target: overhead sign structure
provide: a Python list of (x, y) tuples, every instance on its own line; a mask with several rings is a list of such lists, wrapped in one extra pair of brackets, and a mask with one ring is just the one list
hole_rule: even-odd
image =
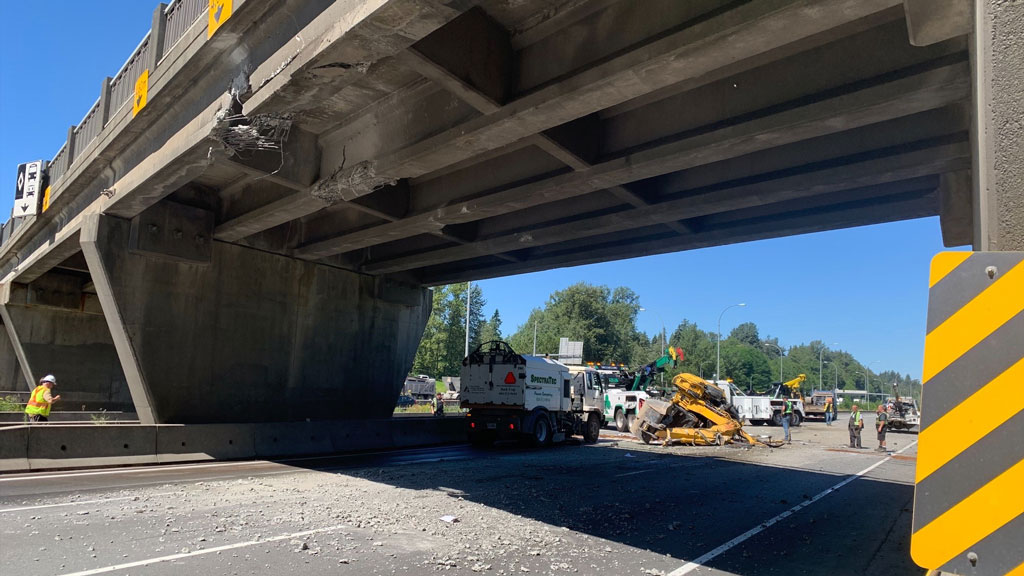
[(564, 364), (581, 365), (583, 362), (583, 341), (571, 341), (567, 338), (560, 338), (559, 345), (558, 360)]
[(212, 37), (222, 24), (229, 19), (232, 13), (232, 0), (209, 0), (208, 33), (208, 38)]
[(22, 217), (38, 214), (39, 198), (43, 176), (43, 160), (26, 163), (18, 165), (14, 206), (11, 213), (15, 217)]
[(921, 428), (918, 438), (911, 556), (919, 566), (947, 573), (977, 576), (1024, 574), (1024, 252), (943, 252), (932, 260), (924, 359)]

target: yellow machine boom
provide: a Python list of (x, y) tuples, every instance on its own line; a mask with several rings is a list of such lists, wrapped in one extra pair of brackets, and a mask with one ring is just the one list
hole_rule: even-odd
[(742, 430), (742, 423), (735, 410), (726, 401), (724, 392), (715, 385), (689, 373), (682, 373), (672, 380), (678, 392), (668, 401), (650, 399), (644, 405), (634, 425), (633, 433), (646, 443), (659, 440), (667, 444), (675, 442), (693, 445), (722, 445), (736, 440), (754, 445), (766, 445)]

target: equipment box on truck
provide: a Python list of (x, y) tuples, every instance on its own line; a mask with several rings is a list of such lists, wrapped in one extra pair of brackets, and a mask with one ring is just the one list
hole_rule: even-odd
[(527, 440), (536, 445), (545, 445), (578, 434), (587, 442), (596, 442), (603, 423), (602, 414), (603, 393), (600, 378), (579, 378), (574, 381), (567, 366), (551, 359), (517, 354), (505, 342), (494, 341), (483, 344), (464, 359), (461, 374), (460, 403), (468, 411), (466, 419), (470, 440), (476, 445), (487, 445), (497, 440)]

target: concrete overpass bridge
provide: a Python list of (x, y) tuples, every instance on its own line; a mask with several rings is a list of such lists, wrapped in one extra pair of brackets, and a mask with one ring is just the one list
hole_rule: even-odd
[(939, 214), (945, 245), (993, 249), (1024, 249), (1024, 160), (1020, 118), (1024, 117), (1024, 12), (1013, 3), (963, 0), (356, 0), (213, 0), (179, 0), (156, 9), (151, 30), (119, 73), (102, 81), (100, 96), (49, 165), (49, 194), (43, 212), (5, 224), (0, 259), (4, 334), (1, 369), (30, 383), (47, 371), (68, 376), (71, 404), (135, 406), (142, 423), (264, 422), (388, 416), (430, 313), (431, 285)]

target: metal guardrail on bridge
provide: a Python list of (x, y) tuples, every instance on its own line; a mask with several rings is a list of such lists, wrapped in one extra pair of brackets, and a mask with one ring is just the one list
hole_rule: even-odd
[[(48, 175), (51, 188), (65, 175), (88, 145), (100, 135), (111, 119), (123, 106), (132, 100), (136, 82), (145, 70), (156, 68), (162, 59), (207, 11), (210, 0), (173, 0), (168, 4), (159, 4), (154, 13), (153, 26), (113, 78), (103, 82), (100, 96), (78, 125), (69, 129), (68, 138), (48, 164)], [(20, 224), (18, 218), (10, 218), (0, 229), (0, 246), (6, 244)]]

